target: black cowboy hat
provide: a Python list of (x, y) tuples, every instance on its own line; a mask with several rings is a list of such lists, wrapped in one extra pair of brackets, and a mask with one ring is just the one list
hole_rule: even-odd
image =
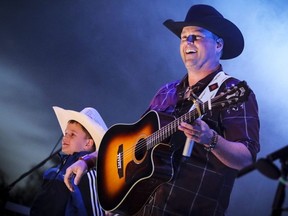
[(190, 8), (186, 16), (185, 21), (174, 21), (170, 19), (165, 21), (163, 24), (180, 38), (183, 27), (188, 26), (197, 26), (202, 27), (208, 30), (224, 40), (223, 53), (221, 59), (231, 59), (236, 57), (240, 55), (244, 48), (244, 39), (242, 34), (238, 27), (230, 21), (224, 18), (222, 14), (221, 14), (214, 8), (208, 5), (198, 4), (200, 5), (195, 5)]

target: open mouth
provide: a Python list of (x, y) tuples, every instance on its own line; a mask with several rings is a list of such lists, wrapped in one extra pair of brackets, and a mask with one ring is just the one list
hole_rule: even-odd
[(185, 53), (187, 54), (191, 54), (196, 53), (196, 50), (192, 49), (186, 49)]

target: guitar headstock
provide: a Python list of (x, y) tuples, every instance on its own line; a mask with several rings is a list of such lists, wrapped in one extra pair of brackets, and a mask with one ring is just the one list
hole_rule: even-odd
[(214, 97), (211, 101), (211, 107), (215, 108), (219, 107), (218, 108), (230, 107), (229, 106), (238, 104), (248, 100), (248, 98), (251, 92), (251, 90), (245, 81), (241, 81), (236, 85), (229, 88), (225, 91), (220, 93), (218, 96)]

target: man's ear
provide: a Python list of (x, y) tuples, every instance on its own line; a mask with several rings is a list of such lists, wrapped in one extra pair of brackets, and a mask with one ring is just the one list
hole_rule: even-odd
[(216, 40), (217, 48), (222, 48), (223, 50), (224, 42), (222, 38), (219, 38)]
[(222, 38), (218, 38), (216, 41), (216, 46), (217, 52), (219, 53), (220, 59), (223, 53), (224, 44), (224, 40)]

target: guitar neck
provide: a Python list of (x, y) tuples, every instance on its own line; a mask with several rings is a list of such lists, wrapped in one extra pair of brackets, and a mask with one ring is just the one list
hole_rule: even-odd
[[(195, 108), (190, 111), (177, 118), (171, 122), (161, 128), (157, 131), (152, 134), (148, 137), (147, 138), (147, 145), (148, 149), (152, 148), (156, 145), (160, 143), (164, 140), (168, 138), (172, 135), (178, 130), (178, 126), (179, 126), (181, 122), (188, 122), (190, 123), (194, 121), (199, 117), (200, 117), (199, 114), (198, 110)], [(204, 102), (206, 103), (199, 104), (199, 110), (201, 114), (205, 114), (207, 109), (208, 109), (208, 102)]]

